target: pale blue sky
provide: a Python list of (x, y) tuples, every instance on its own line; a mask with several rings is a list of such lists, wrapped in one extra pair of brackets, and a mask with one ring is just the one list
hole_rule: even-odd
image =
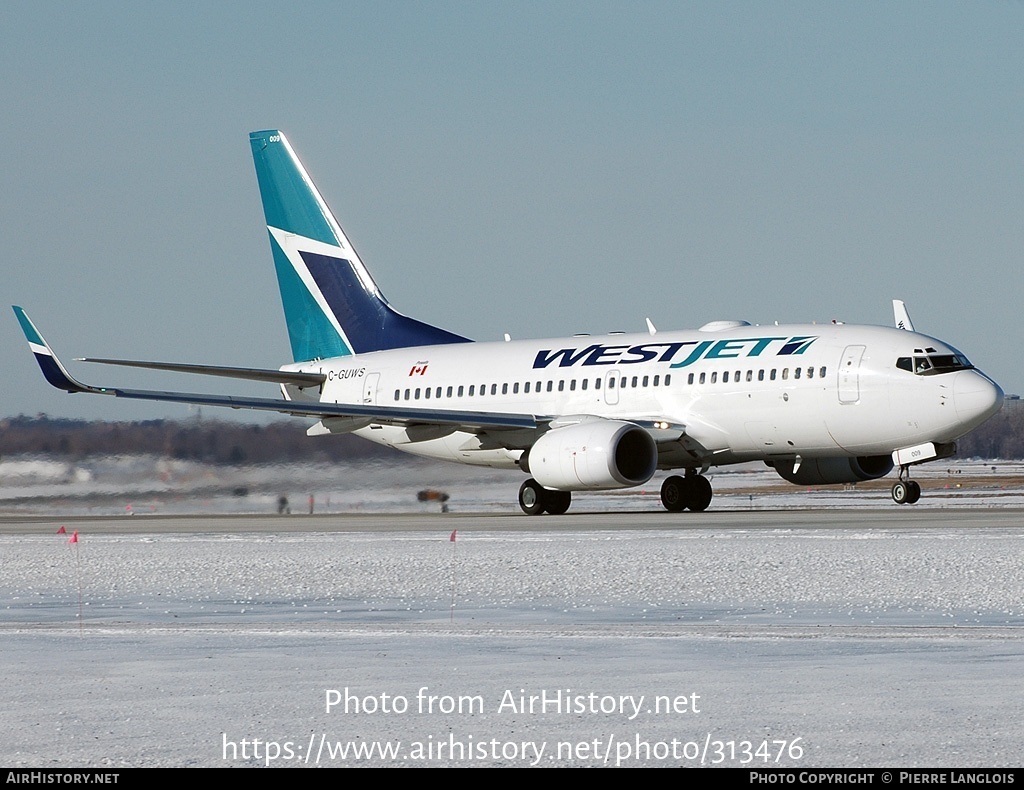
[[(247, 139), (251, 129), (285, 130), (386, 295), (399, 310), (479, 340), (642, 329), (647, 315), (662, 329), (692, 328), (712, 319), (891, 323), (890, 298), (905, 298), (918, 328), (956, 345), (1011, 393), (1024, 390), (1020, 361), (1024, 188), (1024, 5), (1014, 2), (836, 3), (107, 3), (0, 3), (0, 96), (6, 140), (0, 150), (3, 295), (29, 312), (58, 353), (275, 367), (290, 359)], [(0, 324), (0, 355), (6, 372), (0, 413), (120, 419), (186, 415), (186, 407), (63, 395), (43, 383), (11, 313)], [(142, 375), (71, 363), (85, 381), (202, 389), (203, 379)]]

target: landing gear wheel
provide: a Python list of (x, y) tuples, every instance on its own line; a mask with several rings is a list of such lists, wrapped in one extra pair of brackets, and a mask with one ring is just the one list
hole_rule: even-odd
[(688, 506), (691, 511), (697, 512), (701, 512), (707, 509), (711, 502), (713, 497), (713, 490), (710, 481), (705, 477), (701, 475), (696, 475), (685, 479), (689, 487), (688, 502)]
[(921, 494), (921, 489), (920, 484), (915, 481), (911, 480), (906, 482), (907, 490), (907, 504), (915, 504), (920, 500)]
[(692, 474), (684, 477), (674, 475), (667, 478), (663, 483), (661, 491), (661, 499), (664, 506), (669, 512), (680, 512), (685, 509), (697, 512), (705, 511), (713, 499), (713, 491), (710, 482), (700, 474)]
[(893, 485), (891, 493), (894, 502), (901, 505), (906, 504), (910, 501), (909, 496), (908, 484), (902, 481), (898, 481)]
[(547, 502), (546, 490), (541, 486), (534, 479), (530, 478), (523, 483), (519, 491), (519, 503), (524, 513), (531, 516), (540, 515), (545, 511)]
[(552, 515), (561, 515), (567, 512), (571, 503), (571, 492), (565, 491), (558, 491), (544, 490), (544, 494), (546, 501), (546, 512)]
[(686, 508), (687, 504), (687, 498), (685, 494), (687, 486), (684, 478), (676, 474), (665, 479), (662, 485), (661, 492), (661, 500), (664, 507), (670, 512), (680, 512)]

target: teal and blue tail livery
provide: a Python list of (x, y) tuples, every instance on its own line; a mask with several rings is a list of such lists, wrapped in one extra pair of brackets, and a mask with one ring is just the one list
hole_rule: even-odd
[(251, 132), (250, 139), (293, 355), (296, 362), (405, 347), (470, 342), (465, 338), (400, 314), (388, 304), (281, 131)]

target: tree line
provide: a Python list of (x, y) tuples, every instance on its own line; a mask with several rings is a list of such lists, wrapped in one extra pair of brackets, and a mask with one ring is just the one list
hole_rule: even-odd
[(74, 461), (93, 456), (148, 454), (214, 464), (252, 464), (294, 462), (334, 462), (394, 457), (395, 451), (349, 435), (306, 437), (304, 423), (298, 420), (276, 422), (264, 425), (215, 420), (112, 422), (51, 418), (45, 415), (32, 417), (22, 416), (0, 420), (0, 459), (16, 455), (43, 455)]
[(957, 441), (959, 457), (977, 457), (989, 459), (1017, 459), (1024, 458), (1024, 401), (1018, 398), (1011, 398), (1004, 401), (1004, 405), (1000, 412), (966, 436)]

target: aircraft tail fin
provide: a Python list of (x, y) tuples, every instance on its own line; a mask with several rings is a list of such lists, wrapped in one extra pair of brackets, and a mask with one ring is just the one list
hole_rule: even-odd
[(470, 342), (468, 339), (400, 314), (388, 304), (284, 135), (275, 129), (250, 133), (250, 140), (294, 361), (341, 356), (404, 347)]

